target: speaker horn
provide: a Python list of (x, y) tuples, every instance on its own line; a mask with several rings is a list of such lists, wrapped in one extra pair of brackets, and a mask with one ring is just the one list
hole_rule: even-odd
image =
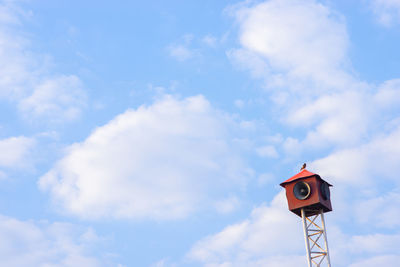
[(309, 184), (305, 182), (299, 181), (301, 182), (296, 183), (293, 189), (294, 196), (298, 199), (300, 200), (304, 200), (308, 198), (311, 192), (311, 189)]
[(322, 182), (320, 187), (321, 191), (322, 198), (325, 200), (329, 200), (330, 196), (330, 191), (329, 186), (326, 182)]

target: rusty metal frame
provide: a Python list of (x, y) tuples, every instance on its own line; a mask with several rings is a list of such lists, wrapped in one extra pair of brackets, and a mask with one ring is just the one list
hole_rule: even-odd
[(323, 210), (320, 210), (316, 215), (306, 216), (306, 212), (305, 208), (301, 208), (301, 214), (305, 239), (307, 255), (308, 266), (310, 267), (317, 266), (315, 267), (326, 266), (331, 267), (329, 253), (325, 223)]

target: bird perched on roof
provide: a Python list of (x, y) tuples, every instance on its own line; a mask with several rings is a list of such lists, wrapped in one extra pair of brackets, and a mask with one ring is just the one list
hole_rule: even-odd
[(304, 163), (301, 168), (300, 171), (304, 170), (306, 167), (306, 163)]

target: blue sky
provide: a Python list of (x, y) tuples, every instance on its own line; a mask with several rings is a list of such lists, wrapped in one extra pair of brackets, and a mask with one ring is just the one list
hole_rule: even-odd
[(299, 266), (307, 263), (300, 219), (288, 211), (285, 197), (279, 183), (297, 173), (303, 163), (334, 185), (331, 195), (334, 211), (326, 215), (333, 266), (395, 266), (399, 262), (400, 224), (400, 56), (400, 2), (395, 0), (326, 1), (302, 0), (236, 1), (17, 1), (5, 0), (0, 5), (0, 266)]

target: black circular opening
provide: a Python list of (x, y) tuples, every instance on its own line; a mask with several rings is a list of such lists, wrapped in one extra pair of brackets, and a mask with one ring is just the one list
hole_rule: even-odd
[(301, 181), (301, 182), (296, 183), (293, 189), (293, 192), (295, 197), (300, 200), (303, 200), (308, 198), (311, 192), (311, 189), (308, 183), (304, 182)]

